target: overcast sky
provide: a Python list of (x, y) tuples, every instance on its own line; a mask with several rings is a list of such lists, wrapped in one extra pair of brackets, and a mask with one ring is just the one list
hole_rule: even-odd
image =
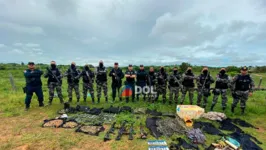
[(116, 61), (123, 65), (127, 65), (131, 63), (135, 65), (144, 64), (145, 65), (179, 64), (182, 62), (188, 62), (197, 65), (222, 66), (235, 65), (239, 66), (244, 65), (266, 65), (266, 0), (166, 0), (0, 0), (0, 62), (22, 62), (34, 61), (38, 63), (48, 63), (52, 60), (56, 60), (58, 64), (70, 64), (73, 60), (79, 65), (83, 65), (87, 63), (95, 65), (102, 59), (106, 65), (112, 65)]

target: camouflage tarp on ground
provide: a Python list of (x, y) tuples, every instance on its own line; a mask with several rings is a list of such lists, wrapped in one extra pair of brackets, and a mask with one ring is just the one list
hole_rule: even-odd
[(174, 133), (181, 134), (185, 134), (188, 129), (185, 124), (183, 120), (182, 120), (178, 117), (174, 118), (169, 118), (158, 120), (156, 123), (158, 131), (160, 131), (164, 136), (171, 137)]
[(68, 120), (74, 120), (79, 123), (85, 125), (102, 125), (104, 123), (112, 123), (115, 118), (116, 115), (114, 114), (102, 113), (99, 115), (83, 114), (74, 114), (69, 117)]

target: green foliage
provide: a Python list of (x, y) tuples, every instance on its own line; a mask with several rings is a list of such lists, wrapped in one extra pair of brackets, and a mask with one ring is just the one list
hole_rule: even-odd
[(227, 72), (240, 72), (240, 68), (235, 66), (229, 66), (226, 68)]
[(188, 69), (186, 68), (193, 66), (191, 64), (184, 62), (183, 61), (179, 67), (180, 67), (180, 72), (184, 72)]

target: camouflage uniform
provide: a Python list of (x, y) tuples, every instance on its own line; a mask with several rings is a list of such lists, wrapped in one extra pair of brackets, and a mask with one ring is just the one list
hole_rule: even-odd
[(216, 84), (215, 85), (215, 89), (213, 91), (214, 96), (213, 99), (211, 109), (212, 112), (213, 110), (213, 109), (216, 104), (218, 100), (219, 95), (221, 95), (222, 99), (222, 107), (224, 111), (227, 105), (227, 93), (228, 85), (230, 82), (229, 78), (227, 74), (222, 74), (220, 72), (217, 76)]
[(147, 86), (151, 88), (149, 89), (153, 89), (153, 91), (150, 91), (149, 95), (148, 93), (148, 101), (153, 102), (154, 102), (154, 101), (156, 97), (156, 95), (151, 92), (155, 92), (156, 91), (155, 87), (156, 81), (156, 75), (157, 77), (156, 73), (152, 72), (149, 72), (148, 76), (147, 77)]
[[(197, 78), (198, 92), (198, 96), (197, 105), (199, 106), (201, 105), (202, 95), (203, 97), (203, 108), (206, 108), (208, 98), (210, 95), (210, 86), (213, 82), (214, 84), (214, 79), (208, 74), (209, 75), (202, 74)], [(205, 83), (204, 87), (203, 88), (204, 81)]]
[(157, 92), (156, 101), (157, 101), (160, 95), (161, 94), (162, 94), (163, 102), (164, 103), (166, 102), (166, 98), (167, 82), (168, 76), (166, 72), (161, 73), (160, 70), (157, 74), (157, 88), (156, 86)]
[(78, 69), (74, 68), (70, 68), (65, 72), (65, 76), (67, 76), (68, 88), (68, 92), (69, 102), (72, 102), (72, 90), (74, 89), (76, 94), (77, 100), (78, 103), (80, 99), (79, 86), (79, 79), (80, 71)]
[(181, 78), (181, 75), (177, 72), (169, 76), (169, 88), (170, 92), (169, 99), (169, 103), (171, 104), (173, 100), (173, 94), (174, 96), (175, 102), (177, 105), (178, 101), (179, 93), (179, 89), (183, 87), (179, 87), (182, 86), (180, 82)]
[(61, 103), (65, 102), (63, 100), (61, 85), (62, 87), (62, 75), (58, 68), (51, 68), (48, 70), (47, 68), (47, 71), (45, 75), (43, 76), (46, 78), (48, 78), (47, 85), (48, 85), (49, 93), (49, 104), (51, 104), (54, 97), (54, 90), (56, 89), (58, 96), (60, 100), (60, 104)]
[(98, 66), (96, 69), (96, 78), (97, 88), (97, 92), (98, 104), (100, 101), (102, 88), (104, 93), (104, 94), (106, 102), (108, 101), (108, 97), (107, 92), (108, 92), (107, 81), (107, 71), (105, 67), (103, 65), (102, 67)]
[(238, 102), (240, 101), (240, 106), (242, 110), (242, 112), (243, 114), (246, 106), (247, 99), (248, 101), (249, 92), (253, 92), (254, 84), (254, 82), (252, 78), (249, 74), (245, 75), (243, 75), (239, 74), (234, 77), (232, 81), (232, 90), (235, 95), (233, 99), (232, 110), (230, 111), (234, 112), (234, 108), (236, 107)]
[(85, 68), (80, 75), (81, 76), (83, 77), (83, 98), (85, 102), (87, 98), (88, 89), (89, 90), (92, 100), (93, 104), (94, 102), (94, 88), (93, 90), (94, 76), (95, 78), (94, 72), (93, 72), (89, 69), (86, 70)]
[(181, 80), (182, 82), (183, 87), (181, 92), (182, 92), (181, 104), (183, 104), (185, 99), (186, 93), (189, 92), (189, 100), (191, 105), (193, 104), (194, 90), (194, 85), (195, 87), (194, 80), (194, 75), (191, 71), (191, 73), (185, 72), (187, 73), (184, 73)]

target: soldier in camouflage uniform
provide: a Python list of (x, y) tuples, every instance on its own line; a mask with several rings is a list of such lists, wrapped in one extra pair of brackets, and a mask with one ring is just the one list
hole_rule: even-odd
[(245, 110), (246, 104), (247, 101), (249, 96), (252, 96), (253, 91), (255, 84), (254, 86), (254, 82), (252, 78), (248, 73), (248, 68), (246, 67), (242, 67), (241, 70), (241, 74), (235, 76), (232, 80), (232, 91), (235, 95), (233, 99), (233, 103), (231, 109), (232, 113), (234, 113), (234, 110), (237, 105), (237, 104), (240, 100), (241, 114), (243, 115)]
[(91, 71), (88, 64), (87, 63), (84, 67), (84, 69), (81, 73), (80, 76), (84, 77), (83, 78), (83, 96), (84, 102), (86, 102), (88, 90), (89, 90), (92, 100), (92, 103), (96, 102), (94, 100), (94, 88), (93, 90), (94, 76), (95, 78), (94, 72)]
[(221, 69), (219, 74), (217, 74), (217, 81), (216, 79), (215, 90), (214, 88), (213, 93), (214, 95), (213, 100), (211, 108), (211, 111), (213, 111), (213, 109), (216, 104), (218, 100), (219, 95), (221, 95), (222, 99), (222, 107), (223, 111), (225, 111), (227, 104), (227, 90), (229, 86), (230, 82), (228, 75), (227, 76), (225, 68), (223, 68)]
[(161, 93), (162, 95), (163, 101), (162, 101), (164, 105), (166, 102), (166, 98), (167, 82), (168, 76), (162, 65), (160, 69), (160, 70), (157, 74), (157, 93), (156, 100), (157, 102), (160, 95)]
[(169, 91), (170, 89), (169, 97), (169, 104), (171, 104), (173, 100), (173, 94), (174, 96), (175, 102), (177, 105), (178, 101), (179, 93), (179, 89), (183, 87), (180, 86), (182, 86), (180, 82), (181, 78), (181, 76), (177, 69), (177, 67), (174, 67), (173, 72), (173, 74), (169, 76), (168, 83), (169, 81)]
[(72, 62), (70, 68), (65, 72), (65, 76), (67, 76), (68, 88), (68, 92), (69, 102), (72, 102), (72, 91), (74, 88), (76, 95), (78, 104), (80, 99), (79, 86), (79, 76), (80, 72), (76, 67), (76, 66), (75, 62)]
[(107, 92), (108, 94), (107, 81), (107, 71), (104, 65), (102, 59), (99, 63), (99, 65), (96, 69), (95, 71), (96, 77), (97, 89), (97, 93), (98, 103), (100, 103), (101, 94), (102, 88), (104, 93), (106, 104), (108, 101), (108, 97)]
[(184, 103), (185, 97), (187, 92), (189, 92), (189, 97), (190, 105), (192, 105), (193, 104), (194, 90), (195, 85), (194, 82), (195, 77), (192, 71), (192, 68), (190, 67), (188, 67), (186, 71), (182, 76), (182, 79), (181, 79), (183, 87), (182, 92), (181, 105)]
[(137, 97), (137, 102), (139, 99), (140, 93), (143, 95), (144, 101), (146, 100), (146, 94), (144, 92), (144, 90), (143, 90), (147, 83), (147, 72), (144, 70), (144, 66), (142, 65), (140, 65), (140, 68), (137, 72), (137, 78), (136, 76), (137, 80), (136, 85), (142, 89), (142, 91), (143, 92), (138, 92)]
[[(147, 85), (150, 89), (150, 91), (148, 95), (148, 101), (150, 102), (154, 102), (154, 101), (156, 97), (157, 96), (153, 93), (151, 92), (155, 92), (156, 88), (155, 90), (156, 79), (156, 75), (157, 76), (155, 72), (154, 73), (154, 68), (152, 67), (150, 67), (149, 72), (147, 76)], [(152, 90), (154, 91), (151, 91)]]
[(60, 100), (60, 103), (64, 103), (63, 97), (62, 94), (62, 87), (61, 89), (62, 83), (62, 77), (63, 77), (60, 71), (56, 66), (56, 62), (52, 60), (50, 64), (51, 68), (47, 68), (47, 71), (45, 75), (43, 76), (46, 78), (48, 78), (47, 85), (48, 85), (49, 93), (49, 105), (53, 104), (52, 103), (52, 101), (54, 97), (54, 90), (56, 89), (58, 96)]
[(202, 73), (197, 79), (198, 95), (197, 105), (199, 106), (201, 105), (202, 95), (203, 97), (203, 108), (206, 108), (208, 98), (210, 95), (210, 86), (213, 82), (214, 84), (214, 80), (211, 76), (209, 72), (207, 67), (204, 67), (202, 71)]

